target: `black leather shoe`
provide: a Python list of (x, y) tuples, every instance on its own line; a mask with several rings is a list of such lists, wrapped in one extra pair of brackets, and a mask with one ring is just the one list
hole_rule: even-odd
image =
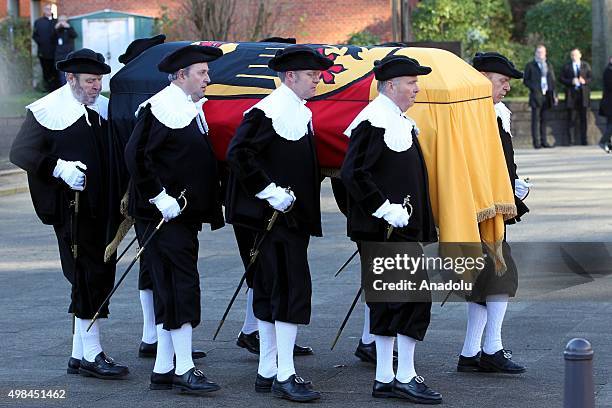
[(194, 367), (180, 376), (175, 374), (173, 377), (173, 386), (175, 389), (179, 389), (183, 392), (198, 394), (206, 393), (216, 391), (222, 388), (217, 384), (207, 379), (202, 371)]
[(80, 362), (80, 360), (72, 357), (70, 357), (68, 362), (67, 373), (70, 374), (79, 374)]
[(238, 339), (237, 337), (236, 345), (242, 348), (244, 348), (251, 353), (255, 354), (259, 354), (259, 335), (258, 331), (252, 332), (254, 333), (247, 334), (240, 332)]
[(296, 356), (302, 356), (311, 355), (313, 354), (313, 350), (311, 347), (307, 346), (301, 346), (297, 344), (294, 344), (293, 355)]
[(271, 392), (272, 385), (276, 377), (277, 376), (275, 376), (268, 378), (264, 377), (259, 374), (258, 373), (256, 378), (255, 385), (255, 391), (258, 393), (267, 393)]
[[(157, 342), (150, 344), (141, 341), (138, 354), (140, 358), (155, 358), (157, 349)], [(192, 359), (198, 359), (206, 357), (207, 353), (202, 350), (192, 349)]]
[(275, 378), (272, 385), (272, 393), (274, 397), (286, 399), (291, 401), (302, 402), (306, 402), (316, 400), (322, 397), (320, 393), (312, 389), (311, 383), (303, 380), (302, 378), (292, 374), (287, 380), (280, 382)]
[[(377, 358), (375, 341), (369, 344), (363, 343), (361, 339), (357, 348), (354, 354), (357, 357), (363, 362), (371, 363), (376, 365)], [(397, 363), (397, 353), (395, 350), (393, 353), (393, 361)]]
[(375, 342), (368, 344), (363, 343), (361, 339), (354, 354), (357, 357), (363, 362), (371, 363), (376, 364), (376, 351)]
[(164, 374), (152, 372), (150, 378), (150, 384), (149, 388), (152, 390), (168, 390), (173, 388), (174, 369)]
[[(254, 333), (247, 334), (240, 332), (238, 339), (237, 337), (236, 345), (242, 348), (244, 348), (248, 351), (254, 354), (259, 354), (259, 335), (258, 331), (252, 332)], [(294, 344), (293, 356), (299, 356), (312, 355), (313, 351), (311, 347)]]
[(482, 370), (488, 372), (496, 372), (510, 374), (519, 374), (525, 372), (526, 368), (512, 361), (512, 351), (503, 349), (493, 354), (489, 354), (482, 352), (480, 358), (479, 365)]
[(197, 349), (192, 349), (192, 359), (194, 360), (203, 358), (207, 356), (207, 354), (205, 351)]
[(380, 381), (375, 380), (373, 385), (372, 396), (376, 398), (395, 398), (396, 396), (393, 390), (394, 380), (388, 383), (378, 382)]
[(395, 380), (393, 384), (393, 391), (397, 397), (405, 399), (415, 403), (426, 404), (442, 404), (442, 399), (441, 394), (430, 389), (425, 383), (423, 377), (419, 376), (415, 376), (409, 383), (403, 383)]
[(95, 358), (94, 362), (90, 362), (83, 358), (80, 363), (79, 373), (84, 376), (93, 376), (102, 379), (120, 379), (126, 376), (129, 372), (129, 367), (115, 363), (112, 358), (107, 357), (104, 352), (100, 352)]
[(480, 358), (480, 352), (472, 357), (466, 357), (460, 354), (457, 366), (457, 372), (478, 372), (482, 371), (479, 364)]
[(543, 143), (542, 146), (544, 148), (554, 148), (555, 146), (556, 145), (552, 145), (547, 143)]
[(138, 356), (141, 358), (155, 358), (156, 356), (157, 346), (157, 342), (156, 342), (152, 344), (141, 342), (139, 347)]

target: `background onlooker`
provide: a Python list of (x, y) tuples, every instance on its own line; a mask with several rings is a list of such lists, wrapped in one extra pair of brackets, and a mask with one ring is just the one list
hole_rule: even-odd
[(42, 71), (45, 89), (50, 92), (57, 88), (57, 71), (55, 67), (55, 44), (54, 40), (56, 20), (53, 17), (51, 4), (46, 4), (43, 9), (43, 16), (37, 19), (34, 23), (32, 39), (36, 42), (38, 51), (37, 52)]
[(555, 146), (548, 144), (546, 137), (546, 127), (545, 125), (546, 113), (550, 108), (556, 105), (558, 101), (555, 89), (555, 77), (553, 68), (546, 58), (546, 47), (541, 44), (536, 47), (534, 59), (525, 66), (523, 82), (529, 90), (529, 104), (531, 108), (531, 121), (532, 139), (533, 147), (537, 149), (541, 147), (549, 148)]
[[(71, 27), (66, 16), (64, 15), (60, 15), (55, 26), (54, 41), (56, 45), (55, 54), (55, 63), (65, 59), (68, 54), (74, 50), (74, 39), (78, 36), (73, 27)], [(65, 74), (62, 72), (58, 72), (58, 80), (60, 86), (66, 84)]]
[(607, 123), (605, 131), (599, 142), (599, 146), (608, 152), (610, 152), (612, 145), (610, 139), (612, 136), (612, 56), (610, 56), (608, 64), (604, 71), (603, 78), (603, 96), (600, 105), (599, 114), (607, 118)]
[[(560, 82), (566, 86), (566, 106), (568, 110), (567, 125), (569, 145), (576, 144), (587, 145), (587, 113), (590, 106), (590, 85), (592, 78), (592, 73), (590, 65), (586, 62), (581, 60), (582, 55), (578, 48), (574, 48), (570, 53), (571, 61), (564, 65), (559, 78)], [(577, 126), (577, 118), (581, 126)], [(571, 128), (573, 128), (573, 137), (572, 135)]]

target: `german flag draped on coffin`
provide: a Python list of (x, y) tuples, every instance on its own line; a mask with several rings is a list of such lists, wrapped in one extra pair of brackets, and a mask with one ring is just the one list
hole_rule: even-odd
[[(349, 141), (343, 132), (362, 109), (377, 96), (376, 83), (372, 70), (374, 62), (389, 54), (407, 55), (434, 69), (430, 75), (420, 78), (419, 84), (421, 89), (410, 115), (420, 126), (419, 136), (429, 175), (431, 202), (441, 242), (483, 242), (493, 245), (502, 242), (504, 231), (503, 220), (517, 215), (506, 167), (491, 96), (491, 83), (462, 59), (447, 51), (432, 48), (366, 47), (335, 45), (310, 45), (335, 63), (323, 75), (315, 96), (306, 104), (312, 110), (317, 151), (321, 167), (329, 171), (340, 167)], [(266, 64), (278, 49), (284, 48), (289, 44), (277, 43), (230, 43), (204, 41), (193, 43), (221, 48), (226, 56), (210, 64), (211, 82), (206, 93), (208, 100), (203, 107), (217, 158), (223, 162), (230, 141), (245, 111), (279, 86), (280, 80)], [(112, 179), (116, 182), (110, 198), (113, 203), (123, 196), (127, 185), (127, 173), (123, 166), (123, 149), (135, 123), (135, 112), (138, 105), (168, 85), (167, 75), (157, 70), (157, 65), (164, 55), (190, 42), (173, 42), (153, 46), (134, 58), (112, 77), (109, 117), (116, 166)], [(111, 237), (122, 219), (118, 211), (112, 217)]]

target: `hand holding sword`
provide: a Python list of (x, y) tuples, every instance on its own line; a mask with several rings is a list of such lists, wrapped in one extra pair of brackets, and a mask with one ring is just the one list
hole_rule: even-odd
[[(106, 298), (102, 303), (96, 312), (91, 322), (87, 328), (87, 331), (89, 331), (93, 324), (97, 319), (101, 311), (116, 291), (123, 281), (131, 269), (135, 264), (138, 260), (151, 240), (159, 230), (165, 222), (167, 222), (165, 215), (159, 222), (155, 228), (147, 238), (121, 277), (112, 290)], [(185, 196), (186, 190), (183, 190), (180, 194), (176, 201), (180, 200), (184, 200), (183, 206), (179, 208), (179, 212), (177, 215), (183, 212), (187, 206), (188, 202)]]
[[(403, 227), (407, 225), (411, 216), (413, 212), (413, 207), (410, 203), (410, 195), (407, 195), (404, 199), (402, 204), (402, 208), (407, 214), (407, 218), (403, 224), (397, 223), (391, 223), (391, 221), (389, 226), (387, 226), (384, 241), (388, 241), (392, 234), (395, 226), (399, 226)], [(363, 290), (364, 289), (360, 286), (344, 319), (337, 333), (331, 346), (332, 351), (338, 341), (340, 336), (350, 317)], [(335, 275), (336, 277), (340, 272), (350, 261), (355, 255), (358, 252), (356, 251), (347, 261)], [(386, 218), (384, 219), (389, 222)]]

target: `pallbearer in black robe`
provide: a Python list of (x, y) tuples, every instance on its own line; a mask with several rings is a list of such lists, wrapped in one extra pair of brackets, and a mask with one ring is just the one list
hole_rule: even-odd
[[(153, 286), (155, 317), (157, 328), (157, 345), (156, 360), (151, 379), (150, 389), (165, 389), (176, 388), (193, 393), (204, 393), (219, 390), (219, 386), (206, 378), (202, 371), (195, 369), (192, 357), (192, 329), (200, 323), (200, 291), (198, 266), (198, 235), (203, 223), (210, 223), (212, 230), (223, 226), (219, 180), (216, 161), (208, 134), (208, 128), (201, 109), (192, 100), (204, 98), (203, 90), (210, 81), (208, 74), (208, 63), (223, 55), (219, 48), (191, 45), (176, 50), (165, 57), (158, 65), (160, 71), (168, 73), (171, 83), (161, 91), (141, 104), (137, 113), (139, 119), (125, 149), (126, 164), (131, 175), (129, 211), (134, 218), (141, 240), (148, 238), (162, 217), (165, 221), (144, 250), (145, 263), (150, 269)], [(177, 200), (183, 190), (185, 200)], [(172, 358), (176, 355), (176, 368)]]
[[(102, 378), (119, 378), (128, 374), (128, 368), (115, 363), (103, 353), (99, 337), (99, 320), (86, 332), (96, 311), (113, 287), (115, 272), (114, 260), (105, 265), (107, 203), (105, 199), (108, 179), (107, 98), (100, 96), (102, 75), (110, 72), (110, 67), (104, 63), (104, 56), (86, 48), (69, 54), (66, 59), (57, 64), (67, 75), (67, 84), (28, 106), (26, 119), (11, 148), (10, 161), (27, 171), (30, 191), (36, 213), (44, 224), (53, 225), (57, 238), (63, 273), (71, 285), (71, 301), (68, 311), (75, 315), (72, 356), (69, 360), (67, 373), (90, 375)], [(98, 316), (105, 319), (109, 313), (107, 304)], [(75, 202), (78, 195), (78, 217), (75, 211)]]
[[(416, 60), (403, 56), (389, 56), (375, 63), (374, 71), (378, 84), (379, 95), (358, 115), (345, 132), (350, 138), (348, 150), (341, 170), (341, 177), (349, 193), (347, 225), (348, 233), (353, 241), (431, 242), (437, 240), (429, 198), (427, 172), (417, 137), (418, 129), (415, 122), (403, 114), (414, 102), (418, 92), (417, 75), (425, 75), (431, 72), (431, 68), (420, 66)], [(403, 303), (369, 302), (370, 314), (370, 332), (375, 336), (376, 350), (376, 377), (372, 393), (373, 397), (389, 397), (404, 398), (419, 403), (439, 404), (442, 400), (440, 394), (426, 386), (422, 377), (417, 376), (414, 366), (414, 349), (417, 341), (423, 340), (430, 320), (431, 302), (407, 302)], [(396, 336), (398, 340), (398, 361), (397, 374), (393, 369), (393, 345)], [(403, 204), (406, 196), (410, 196), (411, 215)], [(395, 228), (387, 240), (386, 232), (389, 225)]]
[[(514, 296), (518, 287), (518, 277), (516, 265), (512, 258), (509, 245), (504, 240), (502, 248), (506, 269), (502, 276), (497, 275), (492, 264), (489, 261), (474, 283), (473, 290), (468, 302), (468, 318), (465, 341), (458, 362), (457, 370), (461, 372), (497, 372), (516, 374), (524, 372), (525, 368), (511, 360), (512, 354), (503, 348), (501, 334), (502, 326), (509, 298)], [(473, 60), (474, 67), (484, 74), (493, 84), (493, 101), (503, 150), (508, 171), (509, 181), (515, 194), (515, 201), (518, 216), (505, 222), (511, 224), (520, 221), (520, 217), (530, 210), (523, 202), (529, 191), (530, 184), (517, 177), (510, 123), (511, 112), (501, 101), (510, 89), (510, 78), (519, 79), (523, 76), (505, 56), (489, 51), (488, 53), (477, 53)], [(485, 342), (481, 346), (483, 334)]]
[[(355, 351), (354, 355), (364, 362), (376, 364), (376, 348), (374, 335), (370, 331), (370, 310), (366, 303), (364, 305), (364, 319), (361, 338)], [(349, 195), (343, 182), (340, 177), (331, 177), (331, 185), (334, 198), (339, 209), (344, 216), (348, 217), (348, 205)], [(356, 244), (358, 251), (360, 248), (359, 241)]]
[[(321, 236), (320, 207), (320, 178), (312, 125), (312, 113), (305, 105), (305, 99), (314, 96), (321, 70), (329, 68), (332, 62), (307, 46), (291, 46), (279, 51), (269, 63), (270, 68), (281, 73), (282, 85), (246, 112), (228, 150), (227, 160), (230, 167), (230, 176), (227, 189), (226, 218), (235, 227), (249, 229), (262, 240), (256, 265), (247, 273), (247, 280), (253, 289), (253, 309), (258, 322), (259, 339), (259, 366), (254, 389), (259, 392), (272, 392), (274, 396), (295, 401), (308, 401), (318, 399), (321, 395), (294, 373), (293, 354), (298, 324), (309, 324), (311, 309), (311, 282), (307, 256), (307, 250), (310, 236)], [(263, 232), (274, 211), (280, 214), (270, 233)]]

